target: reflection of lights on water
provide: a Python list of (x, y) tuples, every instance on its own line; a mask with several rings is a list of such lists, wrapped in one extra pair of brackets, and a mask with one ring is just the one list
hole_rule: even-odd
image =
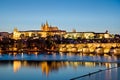
[(60, 56), (63, 56), (64, 54), (65, 53), (60, 53)]
[(11, 54), (13, 53), (9, 53), (9, 56), (13, 55)]
[(95, 66), (95, 62), (85, 62), (85, 66), (88, 67), (94, 67)]
[(23, 61), (23, 66), (27, 66), (28, 65), (27, 61)]
[(88, 67), (102, 66), (106, 66), (106, 68), (110, 68), (114, 66), (117, 66), (116, 62), (115, 64), (111, 63), (104, 63), (96, 62), (98, 63), (94, 62), (68, 62), (70, 61), (63, 62), (65, 61), (59, 62), (54, 62), (56, 61), (50, 62), (45, 61), (43, 62), (31, 62), (33, 63), (26, 61), (15, 61), (14, 60), (13, 65), (14, 72), (17, 72), (21, 67), (22, 66), (27, 67), (31, 66), (35, 66), (36, 68), (40, 67), (42, 71), (42, 73), (46, 75), (47, 77), (51, 71), (58, 70), (61, 68), (64, 68), (71, 67), (75, 69), (76, 69), (80, 66), (84, 66), (90, 68)]
[(21, 61), (14, 61), (13, 64), (13, 68), (14, 72), (17, 72), (21, 67)]
[(50, 70), (48, 65), (47, 62), (42, 62), (41, 65), (42, 73), (44, 73), (48, 76)]
[(21, 53), (21, 58), (23, 58), (23, 53)]
[(73, 67), (76, 68), (79, 66), (78, 63), (79, 62), (74, 62)]
[[(114, 66), (116, 67), (119, 65), (115, 64), (111, 65), (111, 63), (102, 63), (88, 62), (72, 62), (66, 61), (68, 62), (53, 62), (55, 63), (51, 62), (50, 63), (48, 62), (43, 66), (47, 66), (43, 68), (45, 69), (45, 68), (50, 70), (50, 71), (61, 68), (62, 67), (68, 67), (69, 66), (73, 68), (76, 68), (80, 66), (93, 67), (97, 65), (100, 66), (104, 66), (105, 67), (106, 65), (106, 68), (110, 68)], [(59, 56), (63, 56), (64, 54), (66, 59), (66, 56), (67, 55), (68, 56), (75, 56), (73, 58), (77, 56), (75, 55), (79, 56), (77, 58), (81, 57), (80, 60), (82, 58), (87, 60), (91, 60), (91, 59), (96, 61), (99, 60), (97, 61), (101, 60), (100, 61), (104, 60), (107, 61), (105, 60), (109, 61), (113, 61), (117, 60), (118, 57), (116, 56), (111, 56), (107, 54), (103, 56), (97, 56), (94, 54), (90, 54), (88, 55), (93, 57), (87, 57), (89, 56), (84, 57), (83, 55), (85, 54), (82, 55), (82, 53), (67, 53), (66, 55), (65, 54), (66, 53), (60, 53), (60, 55), (56, 54), (58, 53), (52, 53), (52, 58), (53, 56), (57, 58), (56, 56), (58, 55)], [(15, 63), (14, 61), (14, 67), (13, 65), (14, 69), (14, 72), (16, 72), (20, 69), (21, 63), (17, 62)], [(22, 61), (22, 65), (25, 66), (31, 66), (31, 64), (26, 61)], [(19, 54), (15, 57), (18, 57), (20, 55), (22, 57), (27, 56), (22, 53), (20, 54)], [(50, 55), (45, 55), (43, 56), (42, 54), (42, 57), (47, 56), (44, 58), (48, 58), (49, 60), (48, 56)], [(48, 75), (49, 72), (43, 72), (47, 75)], [(37, 65), (36, 61), (35, 63), (32, 63), (36, 65)], [(41, 64), (43, 63), (39, 63), (40, 65), (39, 66), (43, 65)], [(16, 53), (13, 54), (16, 55)], [(33, 55), (35, 56), (34, 53)], [(44, 70), (47, 71), (49, 70)], [(32, 66), (34, 66), (33, 64)], [(70, 57), (67, 57), (68, 58)], [(16, 66), (17, 65), (19, 66)]]
[(69, 62), (67, 61), (64, 63), (68, 66), (69, 66)]
[(111, 63), (105, 63), (106, 68), (109, 68), (107, 69), (112, 68)]
[(119, 67), (117, 63), (114, 63), (114, 67)]
[(13, 55), (16, 56), (17, 54), (18, 53), (14, 52)]
[(38, 53), (38, 52), (34, 52), (34, 53), (37, 57)]

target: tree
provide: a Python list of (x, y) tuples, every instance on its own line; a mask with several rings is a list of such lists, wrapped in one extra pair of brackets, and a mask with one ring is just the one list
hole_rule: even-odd
[(25, 37), (24, 33), (23, 35), (22, 33), (20, 36), (21, 39), (24, 39)]

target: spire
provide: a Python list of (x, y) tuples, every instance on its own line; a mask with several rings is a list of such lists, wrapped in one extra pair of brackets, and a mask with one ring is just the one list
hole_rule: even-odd
[(109, 33), (107, 29), (105, 33)]
[(76, 29), (73, 29), (72, 32), (76, 32)]
[(47, 19), (46, 21), (46, 25), (48, 28), (49, 25)]
[(18, 30), (15, 26), (14, 31), (14, 32), (18, 32)]

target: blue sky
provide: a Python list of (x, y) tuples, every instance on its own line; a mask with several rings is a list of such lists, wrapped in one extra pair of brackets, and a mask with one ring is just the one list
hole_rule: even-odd
[(36, 30), (40, 29), (41, 24), (46, 22), (46, 19), (51, 25), (56, 26), (57, 26), (61, 29), (69, 31), (72, 31), (72, 29), (76, 29), (76, 31), (84, 32), (89, 31), (100, 32), (104, 32), (107, 30), (111, 33), (119, 33), (120, 35), (120, 0), (0, 0), (0, 32), (4, 31), (11, 32), (13, 31), (14, 27), (16, 27), (20, 30)]

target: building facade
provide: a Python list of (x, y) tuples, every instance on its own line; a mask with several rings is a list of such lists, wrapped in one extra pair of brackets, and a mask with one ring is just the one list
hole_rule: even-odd
[(94, 32), (67, 32), (64, 36), (64, 38), (77, 39), (77, 38), (88, 39), (93, 39), (94, 37)]
[(48, 24), (48, 22), (46, 22), (46, 24), (41, 25), (41, 30), (34, 30), (24, 31), (20, 31), (16, 28), (14, 29), (13, 34), (13, 39), (17, 40), (20, 39), (30, 37), (44, 37), (58, 35), (62, 35), (66, 33), (66, 31), (64, 30), (59, 30), (58, 27), (53, 27)]
[(64, 38), (75, 39), (79, 38), (84, 39), (97, 39), (110, 38), (114, 38), (110, 35), (112, 34), (107, 33), (109, 32), (107, 31), (102, 33), (88, 32), (66, 32), (68, 33), (64, 34)]
[(64, 30), (57, 29), (59, 28), (55, 26), (50, 26), (47, 21), (46, 23), (41, 25), (41, 29), (39, 30), (32, 30), (24, 31), (20, 31), (16, 28), (14, 29), (13, 34), (13, 39), (19, 40), (17, 39), (23, 39), (29, 37), (44, 37), (44, 38), (48, 36), (52, 36), (57, 35), (64, 37), (64, 38), (75, 39), (79, 38), (84, 39), (95, 39), (110, 38), (114, 38), (110, 36), (112, 35), (108, 33), (108, 31), (102, 33), (88, 32), (76, 32), (76, 30), (73, 30), (73, 32), (67, 32)]

